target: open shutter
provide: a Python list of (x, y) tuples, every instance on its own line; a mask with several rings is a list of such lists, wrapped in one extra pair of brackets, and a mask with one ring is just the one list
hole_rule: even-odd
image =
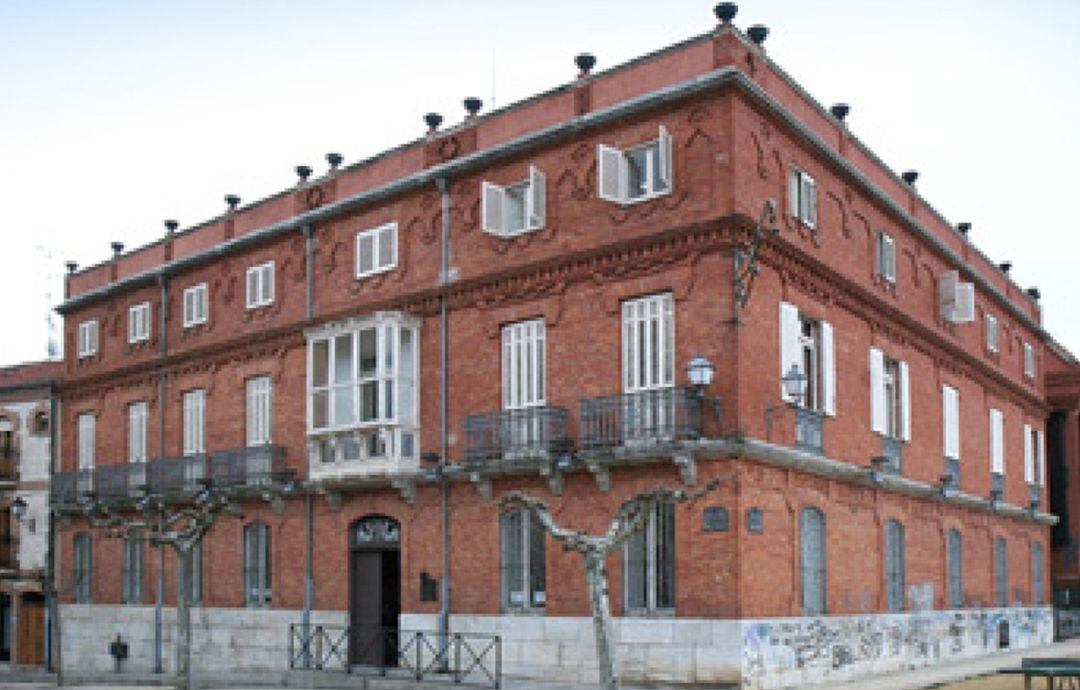
[(246, 307), (251, 308), (257, 304), (258, 298), (259, 283), (258, 278), (258, 269), (249, 269), (247, 273)]
[(482, 182), (482, 216), (483, 230), (496, 234), (502, 234), (504, 230), (504, 200), (505, 192), (502, 187), (486, 182)]
[(545, 226), (546, 218), (546, 178), (543, 172), (534, 166), (530, 166), (529, 173), (529, 188), (527, 198), (527, 225), (529, 229), (539, 229)]
[(944, 440), (944, 453), (947, 458), (959, 459), (959, 408), (958, 391), (950, 386), (944, 385), (942, 389), (943, 393), (943, 418)]
[[(800, 363), (798, 343), (799, 331), (799, 313), (797, 308), (790, 303), (780, 302), (780, 351), (781, 355), (780, 368), (781, 377), (788, 373), (791, 367)], [(784, 401), (791, 402), (792, 400), (787, 394), (781, 381), (781, 396)]]
[(871, 427), (874, 432), (883, 435), (887, 433), (885, 388), (884, 383), (884, 357), (882, 351), (876, 348), (870, 348), (870, 377)]
[(800, 203), (800, 190), (801, 184), (799, 171), (793, 168), (789, 174), (788, 196), (789, 198), (789, 213), (792, 217), (799, 218), (801, 214)]
[(659, 174), (661, 186), (664, 190), (671, 190), (673, 181), (673, 139), (671, 135), (662, 124), (659, 129)]
[(626, 199), (626, 181), (624, 171), (625, 159), (621, 150), (599, 144), (598, 149), (598, 194), (601, 199), (621, 203)]
[(956, 292), (954, 318), (954, 323), (969, 323), (975, 321), (975, 289), (973, 283), (961, 283), (957, 285)]
[(997, 474), (1004, 474), (1003, 427), (1003, 419), (1001, 411), (996, 409), (992, 408), (989, 415), (990, 419), (990, 439), (991, 461), (991, 471)]
[(817, 206), (816, 183), (814, 179), (806, 175), (803, 175), (803, 192), (805, 208), (804, 220), (809, 227), (816, 228), (817, 212)]
[(1044, 439), (1044, 434), (1042, 430), (1035, 430), (1035, 461), (1038, 472), (1037, 483), (1040, 486), (1044, 486), (1046, 482), (1046, 459)]
[(388, 268), (396, 265), (397, 261), (397, 223), (389, 223), (381, 228), (378, 234), (378, 268)]
[(836, 416), (836, 379), (835, 352), (833, 330), (830, 323), (823, 321), (820, 324), (821, 348), (822, 384), (823, 392), (823, 412), (830, 416)]
[(910, 442), (912, 425), (909, 368), (907, 362), (899, 362), (900, 386), (900, 391), (902, 414), (902, 439)]
[(265, 267), (263, 277), (263, 299), (264, 303), (269, 303), (273, 302), (275, 293), (275, 265), (272, 262)]
[(1024, 478), (1026, 483), (1031, 484), (1035, 484), (1035, 460), (1031, 426), (1028, 424), (1023, 424), (1023, 431), (1024, 465)]

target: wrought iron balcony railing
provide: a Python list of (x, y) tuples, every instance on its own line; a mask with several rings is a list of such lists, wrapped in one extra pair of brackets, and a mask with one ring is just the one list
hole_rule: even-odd
[(882, 455), (887, 461), (885, 469), (891, 472), (898, 474), (902, 472), (902, 458), (903, 442), (898, 439), (886, 436), (882, 438)]
[(147, 489), (147, 463), (142, 462), (96, 468), (93, 472), (94, 483), (94, 493), (99, 500), (113, 500), (125, 498), (133, 498), (142, 494)]
[(821, 412), (803, 407), (796, 407), (796, 445), (798, 449), (819, 454), (823, 452), (823, 416)]
[(665, 442), (700, 438), (702, 419), (701, 411), (702, 400), (694, 391), (684, 388), (666, 388), (581, 400), (580, 417), (581, 448), (596, 449), (646, 443)]
[(285, 462), (285, 447), (267, 444), (263, 445), (211, 453), (209, 460), (209, 474), (211, 486), (253, 486), (270, 484), (276, 481), (284, 480), (289, 474)]
[(155, 460), (149, 464), (149, 487), (151, 492), (157, 494), (191, 493), (199, 490), (205, 485), (208, 478), (207, 467), (207, 456), (203, 454), (171, 458), (163, 458)]
[(499, 461), (509, 462), (533, 460), (568, 451), (573, 444), (567, 433), (567, 412), (564, 408), (543, 406), (468, 416), (464, 421), (465, 443), (465, 460), (471, 464)]
[(958, 459), (952, 458), (945, 458), (945, 476), (949, 477), (950, 481), (951, 487), (956, 489), (960, 489), (961, 479), (960, 464)]

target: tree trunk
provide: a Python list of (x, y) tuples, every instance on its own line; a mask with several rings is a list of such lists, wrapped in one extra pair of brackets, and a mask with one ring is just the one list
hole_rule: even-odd
[(176, 650), (176, 664), (177, 690), (191, 690), (191, 676), (190, 672), (191, 652), (191, 622), (189, 597), (190, 593), (189, 579), (190, 575), (191, 545), (175, 545), (178, 557), (177, 572), (177, 627)]
[(583, 553), (590, 594), (599, 671), (600, 687), (606, 690), (619, 690), (619, 681), (615, 669), (611, 640), (611, 622), (605, 561), (605, 553), (590, 550)]

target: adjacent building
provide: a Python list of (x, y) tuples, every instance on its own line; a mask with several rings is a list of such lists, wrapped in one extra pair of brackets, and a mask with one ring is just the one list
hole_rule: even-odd
[(120, 634), (131, 646), (125, 669), (153, 668), (157, 601), (171, 626), (176, 561), (142, 540), (107, 538), (82, 517), (88, 506), (111, 502), (116, 511), (148, 492), (290, 479), (297, 490), (282, 502), (255, 499), (210, 531), (193, 565), (198, 669), (283, 674), (290, 666), (289, 640), (302, 620), (346, 633), (348, 664), (386, 662), (367, 642), (379, 630), (440, 629), (501, 635), (506, 673), (584, 682), (595, 678), (589, 603), (580, 557), (562, 551), (529, 513), (500, 511), (499, 497), (514, 489), (545, 500), (562, 525), (600, 533), (623, 500), (655, 487), (721, 485), (693, 503), (661, 506), (608, 566), (622, 674), (626, 679), (771, 687), (838, 679), (1048, 642), (1052, 635), (1049, 574), (1052, 524), (1046, 488), (1047, 369), (1060, 351), (1042, 327), (1039, 300), (975, 248), (966, 224), (951, 224), (918, 193), (914, 172), (897, 176), (845, 125), (846, 106), (824, 108), (768, 57), (763, 26), (740, 32), (726, 15), (715, 30), (600, 73), (581, 55), (576, 79), (486, 116), (471, 98), (463, 122), (445, 128), (437, 115), (419, 140), (347, 167), (333, 154), (323, 175), (299, 167), (297, 186), (245, 206), (232, 196), (223, 215), (183, 230), (171, 222), (161, 240), (67, 275), (59, 474), (51, 498), (64, 519), (57, 556), (65, 668), (106, 672), (114, 667), (103, 640)]

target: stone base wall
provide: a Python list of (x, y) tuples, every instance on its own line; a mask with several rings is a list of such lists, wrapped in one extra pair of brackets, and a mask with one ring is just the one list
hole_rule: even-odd
[[(203, 608), (192, 608), (192, 659), (193, 675), (219, 675), (283, 673), (288, 672), (289, 624), (301, 623), (302, 612), (292, 610)], [(109, 644), (119, 635), (129, 645), (128, 658), (121, 664), (121, 673), (140, 674), (152, 673), (154, 665), (154, 630), (155, 610), (152, 606), (82, 605), (65, 604), (61, 608), (61, 658), (65, 672), (80, 677), (114, 673), (114, 661), (108, 652)], [(174, 673), (175, 666), (175, 609), (165, 608), (163, 612), (163, 667), (166, 674)], [(344, 626), (348, 617), (345, 612), (314, 611), (312, 615), (312, 624)]]

